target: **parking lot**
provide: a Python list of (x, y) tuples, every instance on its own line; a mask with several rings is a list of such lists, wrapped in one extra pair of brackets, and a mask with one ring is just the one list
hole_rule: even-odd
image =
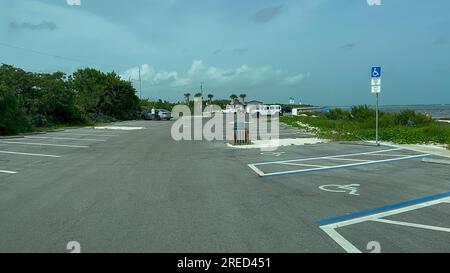
[[(0, 252), (68, 252), (65, 247), (69, 241), (78, 241), (83, 252), (353, 252), (370, 252), (374, 243), (383, 252), (450, 252), (450, 168), (446, 165), (422, 163), (422, 158), (439, 158), (433, 155), (394, 147), (345, 144), (335, 142), (301, 146), (291, 145), (269, 152), (258, 149), (239, 149), (227, 146), (223, 141), (173, 141), (170, 134), (172, 122), (140, 121), (128, 121), (97, 128), (75, 128), (18, 138), (0, 139)], [(307, 137), (307, 133), (282, 125), (280, 133), (281, 138)]]

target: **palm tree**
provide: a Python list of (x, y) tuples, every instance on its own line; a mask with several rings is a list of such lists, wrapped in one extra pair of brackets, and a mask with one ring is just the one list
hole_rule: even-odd
[(245, 94), (240, 94), (240, 97), (242, 101), (242, 104), (245, 105), (245, 99), (247, 95)]
[(211, 105), (212, 104), (212, 100), (214, 96), (213, 94), (208, 94), (207, 96), (209, 100), (209, 104)]
[(202, 97), (202, 93), (197, 93), (193, 96), (196, 98)]
[(189, 93), (185, 93), (184, 96), (186, 100), (186, 104), (189, 105), (190, 99), (191, 94)]
[(236, 105), (236, 101), (238, 97), (238, 96), (234, 94), (233, 93), (230, 97), (230, 98), (234, 105), (235, 103)]

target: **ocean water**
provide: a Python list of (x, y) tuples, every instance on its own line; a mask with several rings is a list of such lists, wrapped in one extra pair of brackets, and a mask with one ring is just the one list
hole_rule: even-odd
[[(389, 112), (400, 112), (406, 109), (410, 109), (412, 110), (430, 115), (433, 117), (438, 118), (445, 117), (450, 118), (450, 104), (435, 104), (431, 105), (384, 105), (380, 106), (380, 110), (382, 111)], [(343, 109), (348, 110), (352, 107), (341, 107)]]

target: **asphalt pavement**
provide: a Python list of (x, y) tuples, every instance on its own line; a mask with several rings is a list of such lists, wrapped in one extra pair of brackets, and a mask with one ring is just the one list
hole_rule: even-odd
[[(378, 243), (382, 252), (450, 252), (450, 168), (446, 165), (423, 163), (421, 159), (434, 156), (393, 147), (327, 143), (312, 145), (280, 147), (276, 152), (265, 152), (258, 149), (239, 149), (227, 146), (224, 141), (174, 141), (171, 137), (172, 122), (156, 121), (131, 121), (114, 124), (116, 128), (79, 128), (20, 138), (0, 139), (0, 252), (70, 252), (66, 248), (69, 241), (79, 242), (82, 252), (341, 252), (356, 250), (368, 253), (370, 243)], [(283, 125), (281, 132), (287, 137), (302, 133)]]

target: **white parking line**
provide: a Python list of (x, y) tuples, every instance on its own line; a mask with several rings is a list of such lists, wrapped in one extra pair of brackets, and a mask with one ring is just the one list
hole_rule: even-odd
[(137, 127), (119, 126), (102, 126), (100, 127), (94, 127), (94, 129), (101, 130), (117, 130), (128, 131), (139, 130), (146, 129), (143, 127)]
[(251, 164), (247, 165), (256, 173), (260, 176), (261, 176), (261, 177), (265, 175), (265, 173), (264, 173), (253, 165)]
[[(320, 171), (352, 167), (361, 166), (384, 163), (393, 162), (403, 160), (413, 159), (427, 157), (432, 155), (428, 154), (408, 155), (402, 155), (402, 157), (393, 156), (394, 158), (383, 159), (373, 160), (367, 160), (355, 159), (351, 158), (352, 156), (369, 155), (377, 155), (386, 152), (402, 150), (401, 148), (397, 148), (385, 150), (341, 155), (309, 158), (294, 159), (290, 160), (276, 161), (248, 164), (249, 167), (253, 170), (260, 176), (273, 176), (291, 174), (302, 173), (316, 171)], [(265, 173), (256, 166), (264, 165), (292, 165), (305, 166), (309, 165), (313, 168), (305, 169), (300, 169), (288, 171), (284, 171), (268, 173)], [(328, 166), (322, 166), (313, 164), (309, 164), (312, 161), (317, 161), (320, 160), (342, 160), (353, 161), (358, 162), (348, 164)], [(302, 164), (306, 161), (308, 164)], [(257, 172), (254, 170), (256, 169), (260, 170)]]
[(21, 155), (30, 156), (48, 157), (56, 158), (60, 158), (62, 156), (51, 155), (41, 154), (25, 153), (18, 152), (4, 151), (0, 151), (0, 153), (5, 154)]
[(344, 237), (335, 230), (336, 229), (331, 227), (326, 226), (320, 227), (330, 238), (331, 238), (348, 253), (362, 253), (360, 250)]
[(90, 128), (86, 128), (87, 129), (64, 130), (66, 131), (63, 132), (72, 133), (83, 133), (97, 135), (107, 134), (122, 135), (127, 134), (131, 131), (113, 130), (105, 130), (107, 129), (102, 130)]
[(279, 164), (286, 165), (299, 166), (312, 167), (319, 168), (328, 167), (330, 166), (316, 165), (307, 164), (291, 163), (281, 163)]
[[(430, 154), (422, 154), (424, 155), (408, 156), (408, 157), (389, 159), (372, 161), (356, 163), (340, 165), (323, 167), (319, 167), (310, 169), (306, 169), (287, 171), (280, 172), (266, 173), (265, 172), (263, 176), (273, 176), (290, 174), (301, 173), (316, 171), (320, 171), (336, 169), (353, 167), (384, 163), (392, 162), (396, 161), (412, 159), (421, 158), (431, 156)], [(254, 166), (258, 164), (252, 164)], [(278, 164), (282, 164), (284, 163), (280, 163)]]
[(0, 170), (0, 173), (9, 174), (17, 174), (17, 172), (12, 171)]
[(371, 221), (389, 224), (404, 226), (413, 227), (418, 228), (431, 230), (438, 231), (449, 232), (450, 234), (450, 228), (446, 228), (442, 227), (427, 225), (413, 223), (400, 221), (396, 221), (385, 219), (372, 219)]
[(373, 160), (368, 160), (356, 159), (340, 158), (333, 158), (330, 160), (344, 161), (348, 161), (363, 162), (369, 162)]
[[(450, 202), (449, 193), (445, 193), (440, 196), (448, 196), (439, 198), (439, 196), (436, 197), (437, 199), (412, 205), (389, 210), (383, 212), (371, 214), (351, 219), (320, 226), (323, 231), (346, 251), (349, 253), (361, 253), (361, 251), (336, 231), (335, 229), (365, 222), (378, 222), (388, 224), (398, 225), (430, 230), (446, 232), (450, 232), (450, 228), (427, 225), (383, 219), (383, 218), (432, 206), (443, 203), (447, 203)], [(427, 197), (423, 200), (429, 199)], [(416, 202), (414, 200), (409, 202)], [(380, 211), (382, 208), (378, 208)]]
[(380, 153), (385, 152), (402, 150), (402, 148), (394, 148), (396, 149), (391, 149), (379, 151), (366, 152), (362, 153), (347, 154), (343, 155), (330, 156), (326, 156), (309, 158), (294, 159), (290, 160), (278, 161), (267, 162), (252, 164), (255, 165), (264, 165), (276, 163), (296, 162), (297, 161), (306, 161), (324, 159), (330, 159), (346, 157), (362, 155), (366, 155)]
[(0, 143), (9, 144), (13, 144), (26, 145), (43, 146), (50, 146), (59, 147), (76, 148), (89, 148), (89, 146), (68, 145), (60, 144), (55, 144), (39, 143), (21, 142), (16, 142), (4, 141)]
[(396, 154), (385, 154), (379, 153), (381, 154), (374, 154), (372, 155), (379, 156), (388, 156), (395, 157), (399, 157), (410, 156), (407, 154), (402, 154), (404, 155)]
[(109, 137), (115, 137), (119, 135), (111, 135), (99, 133), (98, 134), (94, 133), (89, 134), (83, 133), (78, 133), (64, 132), (66, 133), (60, 132), (62, 133), (47, 133), (50, 135), (59, 135), (66, 136), (64, 135), (85, 136), (92, 136)]
[(89, 141), (106, 142), (106, 140), (92, 139), (85, 139), (73, 138), (55, 137), (35, 137), (25, 136), (25, 138), (30, 139), (46, 139), (63, 140), (68, 140), (85, 141)]

